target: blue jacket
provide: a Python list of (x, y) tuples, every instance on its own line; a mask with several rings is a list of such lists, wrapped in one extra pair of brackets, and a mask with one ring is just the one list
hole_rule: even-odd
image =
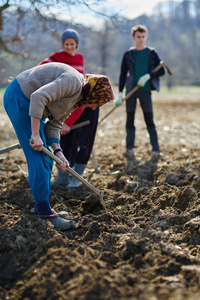
[[(126, 86), (126, 92), (128, 93), (132, 90), (133, 86), (134, 73), (135, 63), (135, 57), (136, 51), (135, 47), (131, 47), (128, 51), (125, 52), (122, 60), (121, 67), (121, 71), (119, 81), (119, 92), (123, 92), (124, 86)], [(152, 71), (159, 65), (161, 61), (157, 53), (154, 48), (148, 47), (147, 47), (149, 55), (149, 68), (148, 66), (150, 76), (151, 76), (150, 80), (151, 82), (152, 90), (155, 90), (160, 91), (160, 81), (159, 77), (164, 75), (166, 70), (162, 67), (159, 71), (155, 72)]]

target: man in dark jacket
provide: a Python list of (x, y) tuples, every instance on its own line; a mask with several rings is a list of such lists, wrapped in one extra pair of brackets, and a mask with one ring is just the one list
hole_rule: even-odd
[(148, 47), (145, 45), (147, 38), (148, 31), (145, 25), (138, 25), (132, 28), (132, 36), (135, 43), (135, 47), (132, 47), (127, 51), (124, 54), (121, 65), (121, 70), (119, 82), (119, 94), (115, 104), (118, 106), (122, 103), (124, 86), (126, 86), (126, 95), (136, 86), (141, 87), (130, 98), (126, 100), (126, 111), (127, 115), (126, 126), (126, 151), (124, 154), (129, 157), (134, 157), (135, 128), (134, 123), (137, 97), (140, 101), (140, 104), (143, 111), (145, 121), (150, 138), (153, 158), (157, 158), (161, 155), (159, 146), (157, 133), (153, 119), (153, 111), (151, 94), (151, 90), (160, 90), (160, 83), (159, 76), (165, 75), (165, 71), (163, 67), (157, 72), (152, 71), (158, 66), (161, 61), (155, 49)]

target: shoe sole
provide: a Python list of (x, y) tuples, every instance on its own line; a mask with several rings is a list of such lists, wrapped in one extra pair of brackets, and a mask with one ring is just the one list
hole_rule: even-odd
[(131, 157), (129, 158), (136, 156), (133, 154), (127, 154), (125, 151), (123, 154), (124, 157)]

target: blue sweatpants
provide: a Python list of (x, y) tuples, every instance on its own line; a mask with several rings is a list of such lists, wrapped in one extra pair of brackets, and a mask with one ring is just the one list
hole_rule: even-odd
[[(36, 204), (46, 203), (50, 195), (50, 185), (51, 175), (53, 164), (53, 160), (43, 153), (44, 152), (34, 150), (30, 145), (29, 140), (31, 136), (31, 119), (29, 115), (29, 109), (30, 101), (23, 93), (16, 79), (14, 79), (9, 85), (6, 90), (4, 96), (4, 106), (7, 113), (11, 121), (16, 133), (17, 137), (26, 157), (28, 167), (29, 181), (33, 196)], [(45, 122), (46, 121), (41, 119), (40, 124), (40, 135), (45, 147), (47, 147), (46, 142), (44, 130)]]

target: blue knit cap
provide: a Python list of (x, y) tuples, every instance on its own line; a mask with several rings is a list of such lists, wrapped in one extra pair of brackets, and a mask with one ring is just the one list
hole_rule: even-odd
[(73, 29), (69, 29), (65, 30), (62, 34), (61, 38), (62, 44), (63, 45), (65, 40), (69, 38), (71, 38), (75, 40), (78, 45), (79, 41), (79, 35), (77, 31)]

